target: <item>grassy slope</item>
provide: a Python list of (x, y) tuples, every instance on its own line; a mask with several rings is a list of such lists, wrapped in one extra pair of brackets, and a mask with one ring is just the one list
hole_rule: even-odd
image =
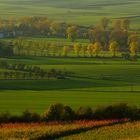
[[(106, 105), (116, 103), (125, 102), (131, 104), (140, 106), (139, 100), (140, 100), (140, 84), (139, 75), (140, 77), (139, 68), (140, 70), (139, 60), (136, 65), (134, 62), (130, 62), (120, 59), (109, 60), (90, 58), (85, 59), (83, 58), (56, 58), (34, 57), (14, 57), (16, 58), (7, 59), (1, 58), (0, 60), (4, 60), (13, 63), (17, 62), (37, 65), (45, 69), (49, 69), (54, 68), (62, 70), (66, 69), (75, 72), (76, 77), (66, 80), (53, 80), (23, 81), (16, 81), (18, 80), (10, 81), (0, 81), (0, 111), (5, 111), (9, 110), (13, 113), (19, 113), (27, 109), (38, 112), (42, 113), (51, 103), (61, 102), (65, 104), (68, 104), (75, 108), (80, 105), (84, 105), (84, 106), (88, 105), (93, 107), (93, 108), (99, 105)], [(110, 76), (113, 78), (108, 80), (104, 80), (99, 77), (102, 75)], [(136, 92), (129, 92), (133, 90)]]
[(106, 16), (111, 18), (126, 17), (130, 17), (134, 22), (133, 28), (134, 27), (139, 27), (138, 25), (140, 20), (139, 15), (139, 11), (140, 1), (136, 0), (130, 1), (132, 0), (106, 0), (77, 0), (70, 0), (72, 1), (66, 0), (46, 0), (48, 1), (42, 0), (27, 0), (29, 1), (23, 0), (0, 0), (0, 12), (2, 17), (14, 16), (16, 17), (28, 15), (38, 15), (47, 16), (58, 20), (63, 21), (85, 25), (91, 25), (97, 22), (101, 17)]
[(8, 111), (12, 113), (13, 114), (21, 113), (22, 111), (29, 110), (35, 112), (43, 113), (48, 107), (51, 104), (57, 103), (61, 103), (69, 105), (73, 107), (73, 108), (77, 108), (79, 106), (90, 106), (94, 108), (98, 106), (105, 105), (114, 104), (118, 103), (123, 102), (129, 103), (129, 105), (136, 105), (140, 107), (140, 102), (139, 104), (140, 97), (140, 93), (138, 92), (100, 92), (80, 91), (64, 91), (60, 90), (54, 91), (26, 91), (22, 90), (22, 91), (13, 90), (11, 91), (1, 91), (0, 94), (0, 112), (3, 112)]

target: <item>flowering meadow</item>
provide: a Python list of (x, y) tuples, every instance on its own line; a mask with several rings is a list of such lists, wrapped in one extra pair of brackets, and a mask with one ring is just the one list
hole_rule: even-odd
[(89, 130), (89, 131), (82, 133), (61, 138), (58, 140), (140, 140), (140, 121), (135, 121), (137, 122), (129, 122), (121, 124), (117, 124), (115, 125), (102, 127), (98, 129)]
[[(0, 140), (49, 140), (53, 139), (52, 140), (66, 136), (70, 136), (69, 135), (81, 133), (86, 131), (91, 130), (95, 128), (105, 127), (105, 131), (107, 128), (104, 126), (109, 126), (126, 121), (129, 121), (126, 119), (122, 119), (118, 120), (111, 120), (93, 121), (95, 120), (89, 121), (82, 121), (64, 122), (58, 122), (40, 123), (28, 123), (6, 124), (1, 124), (0, 127)], [(72, 136), (72, 138), (74, 137), (75, 139), (75, 136)], [(79, 134), (78, 137), (80, 137)]]

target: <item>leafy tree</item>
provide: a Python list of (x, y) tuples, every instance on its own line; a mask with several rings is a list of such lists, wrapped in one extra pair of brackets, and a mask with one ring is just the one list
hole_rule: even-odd
[(102, 30), (101, 29), (96, 27), (96, 28), (90, 30), (89, 35), (89, 37), (92, 44), (94, 42), (97, 41), (101, 42), (102, 38)]
[(93, 52), (97, 55), (95, 56), (98, 57), (98, 55), (102, 49), (101, 44), (100, 42), (95, 42), (93, 46), (94, 46), (93, 48)]
[(67, 31), (67, 35), (69, 39), (71, 39), (72, 42), (74, 42), (77, 36), (78, 32), (78, 27), (76, 26), (70, 26), (69, 28), (68, 26), (66, 33)]
[(123, 19), (122, 22), (122, 29), (126, 30), (127, 32), (129, 30), (130, 26), (130, 20), (128, 19)]
[(132, 43), (133, 42), (139, 42), (140, 37), (138, 36), (140, 35), (135, 34), (131, 34), (130, 36), (129, 34), (128, 40), (128, 44)]
[(119, 19), (118, 19), (114, 21), (114, 27), (113, 25), (114, 30), (121, 30), (122, 29), (121, 25), (122, 21)]
[(101, 29), (106, 30), (110, 21), (109, 18), (105, 17), (103, 17), (100, 22)]
[(78, 58), (80, 55), (80, 54), (82, 46), (80, 43), (75, 43), (74, 46), (74, 50)]
[(63, 53), (65, 57), (67, 56), (69, 51), (69, 48), (66, 44), (63, 48)]
[(120, 48), (122, 51), (126, 51), (127, 47), (128, 37), (128, 33), (126, 31), (122, 30), (112, 30), (110, 34), (110, 41), (113, 42), (111, 41), (116, 41), (119, 45), (120, 46), (122, 47)]
[(78, 118), (79, 119), (91, 119), (93, 116), (93, 110), (89, 107), (79, 107), (77, 111), (76, 110), (76, 114)]
[(84, 44), (82, 46), (83, 56), (85, 57), (86, 56), (87, 48), (88, 46)]
[(139, 48), (138, 42), (131, 42), (129, 48), (130, 46), (130, 50), (131, 54), (134, 54), (132, 55), (136, 56)]
[(18, 38), (14, 40), (13, 43), (14, 46), (13, 49), (14, 54), (20, 55), (22, 52), (23, 43), (24, 39), (22, 38)]
[(112, 41), (109, 45), (109, 50), (112, 54), (113, 57), (117, 56), (116, 55), (117, 50), (118, 51), (119, 46), (117, 42), (116, 41)]
[(98, 42), (100, 42), (101, 43), (104, 50), (107, 50), (107, 48), (109, 40), (110, 31), (108, 30), (106, 29), (108, 28), (102, 29), (102, 28), (97, 26), (97, 27), (94, 28), (89, 31), (89, 38), (91, 43)]
[(62, 104), (58, 104), (60, 103), (52, 105), (51, 105), (48, 110), (46, 114), (45, 115), (48, 120), (58, 121), (59, 120), (70, 120), (74, 118), (74, 112), (69, 106), (65, 106)]
[(50, 25), (50, 29), (52, 33), (52, 35), (55, 35), (59, 33), (60, 25), (60, 24), (56, 22), (52, 22)]
[(93, 55), (94, 44), (89, 44), (87, 48), (88, 52), (91, 58)]

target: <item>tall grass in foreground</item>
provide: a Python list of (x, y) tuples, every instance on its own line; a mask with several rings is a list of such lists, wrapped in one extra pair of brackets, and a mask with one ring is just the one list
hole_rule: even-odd
[(105, 126), (111, 125), (122, 122), (127, 121), (127, 119), (122, 119), (124, 120), (112, 120), (94, 121), (76, 121), (69, 123), (64, 123), (66, 122), (61, 123), (55, 122), (57, 123), (41, 123), (23, 124), (2, 124), (0, 127), (0, 140), (49, 140), (57, 138), (64, 136), (71, 135), (69, 134), (74, 134), (86, 131), (91, 129), (100, 127)]
[(66, 137), (58, 139), (60, 140), (139, 140), (140, 138), (140, 122), (130, 122), (123, 124), (119, 124), (111, 126), (106, 126), (101, 128), (88, 131), (87, 132), (74, 135), (73, 135)]

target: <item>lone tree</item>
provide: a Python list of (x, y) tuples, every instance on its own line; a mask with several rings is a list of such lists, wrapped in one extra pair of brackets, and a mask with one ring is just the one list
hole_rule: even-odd
[(127, 31), (129, 30), (130, 26), (130, 20), (128, 19), (123, 19), (122, 22), (122, 28)]
[(66, 44), (63, 48), (63, 53), (65, 57), (67, 57), (69, 49), (69, 48)]
[(109, 51), (111, 52), (113, 57), (117, 56), (116, 55), (117, 50), (118, 52), (119, 47), (118, 43), (116, 41), (112, 41), (109, 45)]
[(117, 31), (120, 30), (118, 31), (122, 30), (122, 25), (121, 27), (122, 22), (121, 19), (117, 19), (114, 21), (113, 28), (113, 29)]
[(74, 50), (77, 55), (78, 58), (79, 56), (81, 51), (82, 45), (79, 43), (75, 43), (74, 46)]
[(66, 33), (67, 31), (67, 35), (69, 39), (71, 39), (72, 42), (74, 42), (77, 36), (78, 32), (78, 27), (76, 26), (70, 26), (69, 28), (68, 26)]
[(93, 46), (93, 51), (95, 54), (97, 58), (99, 54), (102, 49), (101, 44), (100, 42), (95, 42)]
[(108, 26), (110, 21), (109, 18), (105, 17), (103, 17), (100, 22), (100, 25), (103, 30), (106, 30)]
[(129, 36), (128, 38), (128, 42), (129, 46), (132, 42), (138, 42), (140, 38), (139, 39), (139, 35), (135, 34), (133, 34)]
[(93, 56), (93, 52), (94, 44), (89, 44), (87, 49), (90, 56), (91, 58)]
[(138, 48), (139, 47), (138, 42), (131, 42), (129, 46), (131, 48), (129, 49), (131, 53), (133, 56), (137, 56)]

